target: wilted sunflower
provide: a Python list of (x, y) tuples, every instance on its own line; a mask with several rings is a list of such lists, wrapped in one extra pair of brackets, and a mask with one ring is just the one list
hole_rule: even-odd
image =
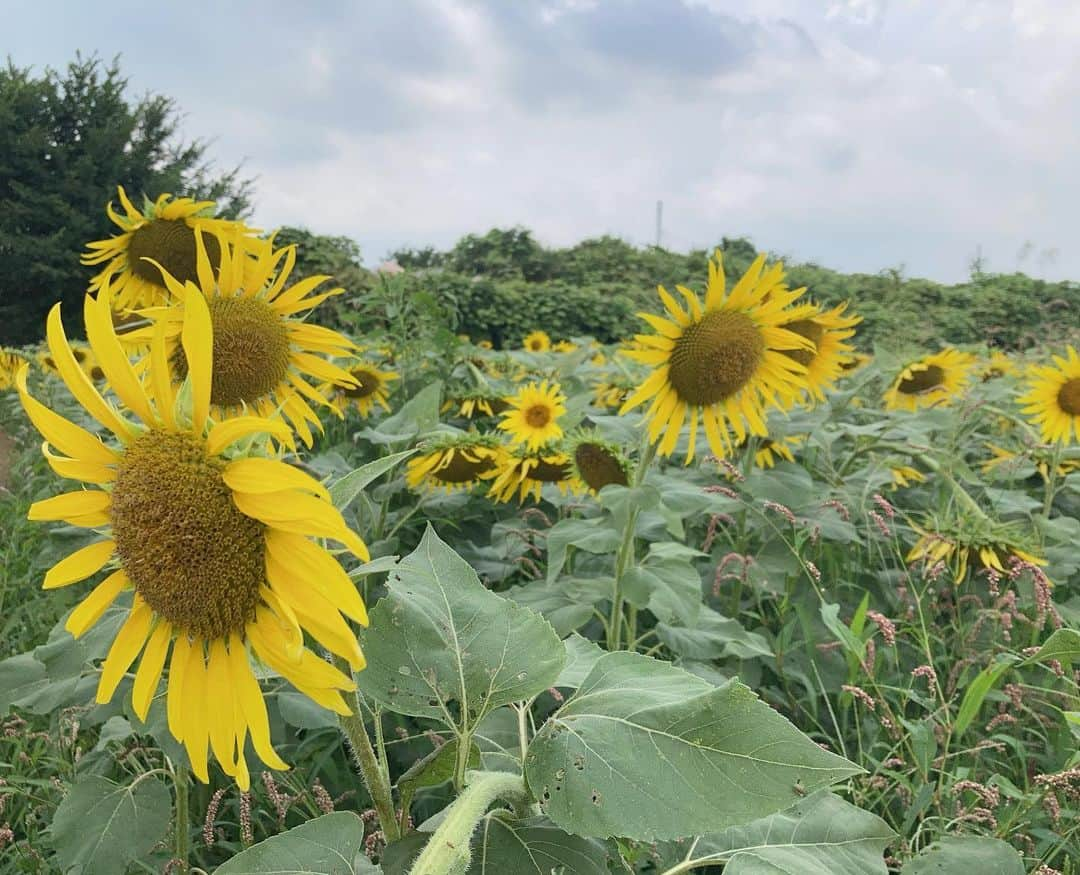
[(92, 292), (108, 284), (111, 288), (115, 307), (122, 311), (166, 304), (169, 297), (160, 269), (147, 259), (156, 262), (182, 284), (199, 280), (196, 252), (196, 228), (207, 232), (206, 247), (213, 270), (217, 270), (220, 261), (219, 238), (225, 238), (242, 249), (259, 244), (256, 231), (240, 222), (214, 218), (215, 203), (163, 194), (152, 203), (147, 200), (144, 211), (137, 210), (128, 198), (122, 186), (117, 188), (123, 214), (116, 213), (111, 202), (106, 207), (107, 216), (123, 231), (120, 235), (87, 244), (89, 252), (81, 258), (83, 265), (105, 265), (89, 284)]
[(690, 432), (687, 463), (693, 460), (699, 419), (703, 424), (709, 447), (720, 458), (732, 452), (731, 429), (740, 442), (749, 433), (767, 436), (764, 413), (767, 403), (788, 410), (803, 389), (807, 389), (806, 366), (784, 354), (789, 351), (814, 348), (813, 342), (780, 326), (792, 319), (786, 308), (801, 296), (805, 289), (787, 290), (781, 263), (767, 268), (762, 253), (728, 293), (719, 249), (709, 264), (709, 281), (704, 307), (694, 291), (676, 286), (686, 303), (685, 310), (662, 285), (658, 289), (669, 318), (643, 313), (639, 314), (658, 334), (635, 336), (641, 348), (626, 350), (625, 355), (656, 368), (621, 408), (621, 415), (652, 398), (645, 417), (650, 420), (649, 436), (661, 455), (672, 454), (684, 424), (689, 420)]
[(524, 349), (531, 352), (545, 352), (551, 349), (551, 340), (548, 334), (540, 330), (536, 330), (527, 335), (523, 339), (522, 344)]
[(579, 481), (593, 493), (598, 493), (603, 487), (614, 484), (625, 486), (629, 485), (630, 471), (630, 463), (624, 451), (615, 444), (600, 439), (595, 432), (582, 430), (568, 438), (565, 444), (565, 450), (573, 464), (573, 471)]
[(326, 394), (333, 393), (332, 405), (339, 413), (343, 413), (351, 406), (355, 406), (363, 417), (368, 417), (377, 402), (384, 410), (389, 411), (388, 395), (390, 382), (400, 378), (397, 372), (381, 370), (370, 363), (363, 362), (347, 367), (347, 373), (355, 382), (355, 386), (336, 386), (328, 383), (320, 386), (320, 392)]
[(855, 334), (854, 326), (861, 322), (863, 317), (843, 315), (848, 303), (843, 303), (830, 310), (824, 310), (816, 304), (812, 312), (786, 323), (782, 327), (812, 341), (814, 349), (785, 350), (785, 355), (806, 367), (807, 393), (818, 401), (825, 401), (825, 392), (833, 387), (844, 371), (844, 364), (854, 359), (853, 347), (844, 342)]
[(918, 470), (910, 466), (898, 465), (900, 466), (890, 468), (892, 482), (889, 488), (894, 491), (901, 488), (906, 488), (916, 483), (921, 483), (926, 481), (926, 476)]
[(981, 380), (986, 381), (1007, 376), (1013, 376), (1020, 373), (1020, 367), (1006, 354), (998, 350), (993, 350), (988, 359), (982, 363)]
[(503, 396), (489, 389), (481, 388), (477, 388), (458, 393), (453, 397), (447, 400), (442, 407), (442, 412), (447, 412), (456, 408), (459, 416), (470, 419), (480, 416), (495, 416), (506, 410), (509, 406)]
[(1080, 442), (1080, 359), (1075, 348), (1068, 346), (1066, 357), (1053, 356), (1054, 366), (1032, 366), (1027, 393), (1019, 397), (1019, 404), (1026, 405), (1023, 410), (1040, 429), (1044, 440), (1049, 443), (1070, 443), (1074, 436)]
[(432, 490), (444, 489), (448, 493), (458, 490), (467, 490), (496, 475), (496, 465), (501, 452), (500, 442), (494, 436), (471, 433), (446, 437), (430, 443), (423, 448), (423, 453), (410, 459), (407, 466), (406, 481), (409, 487), (416, 490), (426, 487)]
[(1046, 561), (1017, 546), (1015, 537), (1001, 527), (970, 525), (959, 525), (928, 529), (913, 526), (919, 537), (905, 559), (908, 564), (921, 561), (930, 567), (942, 561), (953, 574), (954, 583), (960, 584), (967, 575), (969, 565), (974, 565), (978, 569), (991, 569), (1000, 573), (1006, 572), (1011, 557), (1039, 566), (1046, 566)]
[(540, 502), (543, 485), (554, 484), (562, 494), (582, 491), (583, 486), (574, 474), (571, 457), (553, 445), (531, 450), (521, 445), (511, 449), (502, 448), (496, 463), (496, 472), (489, 489), (489, 495), (499, 502), (508, 502), (517, 494), (520, 505), (529, 496)]
[(113, 327), (106, 287), (85, 306), (87, 333), (112, 389), (140, 421), (133, 423), (101, 396), (73, 358), (56, 305), (48, 317), (48, 344), (66, 386), (88, 413), (120, 441), (116, 448), (35, 400), (27, 391), (25, 367), (17, 378), (20, 397), (30, 419), (46, 440), (42, 452), (59, 475), (102, 488), (79, 488), (31, 505), (29, 519), (55, 521), (101, 530), (103, 537), (56, 563), (45, 575), (44, 588), (51, 589), (83, 581), (107, 567), (112, 571), (71, 613), (65, 627), (77, 638), (86, 632), (125, 590), (133, 590), (132, 606), (103, 663), (96, 701), (108, 702), (141, 652), (131, 691), (135, 713), (144, 721), (168, 661), (167, 705), (169, 731), (186, 747), (195, 775), (207, 782), (207, 748), (244, 790), (250, 784), (243, 751), (249, 733), (258, 758), (272, 768), (287, 767), (272, 749), (266, 708), (249, 661), (249, 651), (315, 701), (343, 715), (350, 712), (339, 692), (355, 688), (352, 680), (304, 646), (304, 630), (359, 671), (365, 660), (344, 616), (366, 624), (365, 606), (342, 567), (314, 538), (332, 538), (365, 561), (369, 551), (332, 505), (325, 488), (306, 474), (275, 459), (247, 455), (239, 448), (250, 435), (288, 433), (283, 422), (247, 416), (210, 423), (213, 368), (211, 314), (201, 296), (190, 295), (182, 328), (182, 343), (190, 365), (184, 397), (190, 410), (182, 410), (169, 377), (163, 325), (151, 342), (152, 370), (148, 394), (123, 352)]
[[(169, 306), (146, 311), (146, 315), (165, 329), (167, 358), (176, 382), (187, 376), (188, 364), (180, 338), (189, 298), (201, 294), (208, 305), (213, 331), (214, 378), (211, 400), (215, 414), (222, 416), (249, 410), (267, 418), (282, 413), (309, 448), (314, 440), (309, 424), (322, 431), (322, 423), (308, 402), (330, 407), (330, 401), (307, 381), (307, 377), (335, 385), (355, 387), (358, 380), (326, 358), (351, 354), (356, 345), (338, 332), (297, 318), (329, 297), (343, 292), (339, 287), (311, 295), (329, 276), (311, 276), (285, 288), (296, 259), (295, 245), (275, 250), (267, 243), (253, 255), (231, 245), (224, 236), (217, 239), (217, 250), (220, 270), (215, 273), (204, 242), (210, 235), (196, 233), (197, 280), (184, 283), (167, 273), (162, 274), (171, 297)], [(153, 326), (124, 334), (125, 344), (145, 344), (154, 330)], [(150, 360), (143, 358), (144, 369)]]
[(524, 387), (515, 395), (508, 398), (509, 407), (501, 414), (503, 418), (497, 427), (508, 432), (513, 444), (524, 443), (528, 449), (533, 450), (563, 436), (563, 430), (556, 420), (566, 413), (565, 398), (558, 384), (545, 382), (531, 383)]
[(914, 411), (920, 408), (947, 406), (953, 402), (969, 383), (976, 360), (972, 354), (950, 348), (908, 364), (898, 375), (884, 397), (885, 409)]
[[(1043, 447), (1028, 447), (1023, 453), (1009, 450), (993, 443), (985, 444), (992, 454), (991, 458), (982, 463), (981, 469), (984, 473), (993, 474), (1001, 473), (1008, 477), (1014, 477), (1017, 467), (1031, 462), (1045, 483), (1049, 478), (1049, 471), (1054, 462), (1054, 453)], [(1055, 469), (1058, 476), (1063, 477), (1075, 471), (1080, 471), (1080, 459), (1059, 459)]]
[(0, 390), (8, 389), (15, 385), (15, 377), (24, 365), (28, 365), (29, 361), (25, 355), (18, 351), (0, 349)]

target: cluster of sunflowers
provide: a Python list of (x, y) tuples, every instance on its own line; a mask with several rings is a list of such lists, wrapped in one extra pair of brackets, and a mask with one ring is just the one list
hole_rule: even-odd
[[(258, 757), (271, 768), (286, 767), (271, 745), (268, 717), (254, 665), (268, 666), (317, 703), (343, 715), (351, 712), (342, 693), (356, 689), (351, 673), (365, 666), (351, 622), (367, 624), (365, 605), (338, 558), (346, 553), (367, 562), (368, 549), (335, 508), (324, 485), (282, 457), (322, 427), (316, 408), (341, 413), (343, 397), (365, 398), (366, 383), (333, 360), (357, 356), (357, 345), (337, 332), (304, 321), (303, 316), (340, 289), (324, 287), (329, 277), (314, 276), (289, 284), (296, 257), (293, 247), (278, 248), (242, 223), (213, 217), (214, 204), (164, 196), (138, 210), (120, 188), (121, 213), (107, 207), (121, 234), (90, 244), (85, 263), (101, 266), (84, 299), (85, 346), (69, 342), (58, 303), (48, 315), (43, 366), (57, 375), (83, 410), (69, 418), (30, 394), (28, 357), (13, 354), (3, 362), (29, 418), (44, 438), (43, 453), (52, 469), (77, 487), (31, 505), (31, 520), (62, 521), (94, 531), (89, 542), (47, 571), (45, 589), (69, 586), (107, 572), (71, 613), (65, 627), (78, 638), (112, 611), (124, 617), (102, 667), (96, 700), (108, 702), (132, 669), (131, 701), (138, 716), (145, 720), (168, 665), (164, 702), (169, 730), (186, 748), (194, 775), (207, 782), (209, 753), (246, 790), (250, 781), (244, 753), (248, 737)], [(332, 665), (306, 646), (305, 633), (336, 657)]]

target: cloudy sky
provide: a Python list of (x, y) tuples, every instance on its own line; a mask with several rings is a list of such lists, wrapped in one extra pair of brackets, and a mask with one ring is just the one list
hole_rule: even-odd
[(636, 243), (653, 242), (656, 200), (664, 201), (663, 244), (676, 249), (710, 245), (724, 236), (749, 235), (760, 247), (844, 269), (870, 271), (904, 264), (908, 273), (952, 282), (965, 276), (972, 256), (981, 251), (990, 268), (1080, 280), (1080, 247), (1075, 240), (1080, 180), (1080, 3), (1070, 0), (324, 0), (317, 3), (114, 0), (104, 7), (71, 0), (9, 6), (0, 47), (18, 66), (62, 66), (77, 50), (121, 57), (134, 90), (171, 94), (185, 111), (185, 135), (213, 139), (212, 155), (222, 166), (240, 162), (257, 178), (256, 220), (264, 227), (289, 223), (356, 238), (370, 262), (401, 245), (449, 245), (463, 233), (522, 223), (551, 245), (610, 232)]

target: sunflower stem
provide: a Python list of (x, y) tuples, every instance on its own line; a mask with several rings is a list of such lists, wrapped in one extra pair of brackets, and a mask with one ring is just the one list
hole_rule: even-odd
[(174, 765), (172, 771), (172, 777), (175, 793), (174, 855), (180, 863), (180, 872), (187, 872), (190, 853), (189, 796), (190, 781), (185, 767), (181, 765)]
[[(628, 514), (621, 543), (616, 558), (611, 613), (607, 626), (607, 643), (609, 651), (620, 650), (622, 645), (622, 628), (624, 623), (622, 587), (623, 577), (634, 559), (636, 524), (639, 512), (638, 504), (634, 503)], [(647, 433), (643, 438), (643, 443), (632, 483), (634, 489), (638, 487), (644, 482), (649, 467), (655, 456), (655, 446), (648, 440)], [(634, 639), (632, 634), (628, 643)]]
[[(377, 814), (387, 844), (401, 837), (392, 797), (390, 782), (378, 759), (365, 726), (359, 692), (353, 691), (349, 696), (350, 716), (339, 715), (339, 723), (353, 756), (353, 760), (363, 779)], [(351, 676), (350, 668), (344, 660), (335, 656), (334, 660), (340, 670)]]

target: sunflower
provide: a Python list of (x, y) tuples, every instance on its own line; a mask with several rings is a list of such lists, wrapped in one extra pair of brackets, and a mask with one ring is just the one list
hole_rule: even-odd
[(823, 310), (819, 305), (813, 305), (814, 311), (802, 317), (786, 323), (782, 327), (812, 341), (814, 348), (787, 350), (784, 354), (806, 367), (807, 393), (818, 401), (825, 401), (825, 392), (832, 388), (844, 371), (844, 364), (854, 359), (854, 348), (844, 342), (855, 334), (854, 326), (861, 321), (861, 317), (843, 315), (848, 303), (843, 303), (830, 310)]
[(814, 350), (813, 342), (781, 326), (792, 321), (792, 311), (785, 309), (802, 295), (805, 289), (790, 291), (784, 285), (783, 266), (778, 263), (766, 269), (762, 253), (728, 293), (719, 249), (709, 264), (709, 280), (704, 305), (692, 290), (676, 286), (686, 303), (686, 309), (661, 285), (658, 290), (670, 318), (645, 313), (639, 314), (658, 334), (635, 336), (640, 348), (626, 350), (625, 355), (656, 368), (619, 410), (621, 415), (652, 398), (646, 417), (650, 421), (649, 436), (661, 455), (671, 455), (684, 425), (689, 418), (690, 436), (686, 460), (693, 460), (699, 419), (703, 424), (709, 447), (720, 458), (732, 452), (731, 429), (740, 442), (749, 433), (767, 436), (764, 414), (766, 403), (788, 410), (802, 391), (808, 389), (807, 367), (784, 353), (793, 350)]
[(27, 391), (25, 366), (16, 379), (21, 401), (31, 421), (44, 437), (43, 454), (57, 474), (99, 488), (80, 488), (33, 504), (28, 517), (33, 520), (58, 521), (99, 530), (102, 537), (56, 563), (45, 575), (44, 589), (82, 582), (107, 567), (110, 572), (71, 613), (65, 626), (76, 638), (84, 634), (125, 591), (133, 591), (129, 612), (104, 661), (96, 698), (100, 704), (109, 701), (141, 652), (131, 691), (135, 713), (144, 721), (168, 661), (166, 705), (169, 730), (186, 747), (194, 774), (207, 783), (207, 749), (244, 790), (250, 785), (243, 751), (249, 733), (257, 756), (271, 768), (286, 768), (271, 746), (267, 713), (248, 651), (322, 706), (348, 715), (341, 691), (354, 689), (353, 680), (304, 647), (303, 630), (358, 671), (365, 661), (345, 617), (366, 624), (365, 605), (340, 565), (314, 538), (331, 538), (365, 561), (370, 557), (362, 540), (347, 527), (322, 484), (278, 460), (244, 453), (245, 439), (258, 434), (287, 435), (287, 427), (279, 421), (249, 416), (210, 421), (214, 363), (211, 313), (200, 295), (190, 295), (182, 328), (182, 344), (190, 366), (184, 391), (178, 396), (169, 378), (164, 324), (152, 340), (153, 371), (147, 392), (125, 355), (113, 327), (107, 287), (94, 299), (87, 295), (85, 314), (89, 340), (116, 396), (140, 421), (132, 422), (101, 396), (74, 359), (56, 304), (47, 320), (48, 345), (64, 383), (90, 416), (115, 435), (120, 446), (112, 446), (35, 400)]
[(1080, 442), (1080, 357), (1074, 347), (1068, 346), (1066, 357), (1053, 356), (1055, 366), (1033, 366), (1029, 380), (1029, 391), (1018, 399), (1019, 403), (1026, 406), (1022, 409), (1041, 430), (1043, 440), (1049, 443), (1070, 443), (1074, 437)]
[(869, 355), (858, 353), (854, 353), (851, 357), (846, 359), (840, 363), (840, 369), (844, 377), (853, 374), (867, 366), (873, 361), (873, 357)]
[(566, 453), (571, 460), (575, 477), (594, 494), (599, 492), (605, 486), (614, 484), (628, 486), (630, 477), (630, 463), (624, 452), (617, 445), (600, 439), (594, 431), (582, 430), (568, 439), (566, 443)]
[(219, 237), (225, 237), (242, 248), (260, 245), (256, 231), (239, 222), (214, 218), (215, 203), (163, 194), (153, 202), (147, 201), (144, 211), (137, 210), (128, 198), (122, 186), (117, 188), (123, 214), (116, 213), (111, 202), (106, 206), (106, 214), (123, 231), (119, 235), (87, 244), (90, 251), (81, 258), (84, 265), (105, 265), (90, 281), (90, 290), (95, 291), (108, 284), (115, 295), (114, 307), (123, 311), (168, 303), (169, 297), (161, 272), (151, 261), (156, 262), (180, 283), (195, 282), (199, 279), (196, 252), (196, 228), (208, 232), (205, 245), (215, 271), (220, 263)]
[(530, 352), (545, 352), (551, 350), (551, 340), (548, 334), (540, 330), (536, 330), (527, 335), (523, 339), (522, 344), (524, 349)]
[(347, 370), (348, 375), (355, 381), (355, 386), (335, 386), (329, 383), (320, 386), (320, 393), (333, 393), (332, 406), (342, 414), (353, 404), (364, 418), (368, 417), (377, 402), (386, 412), (390, 410), (388, 402), (389, 383), (400, 378), (397, 372), (381, 370), (370, 363), (362, 362), (351, 366)]
[(476, 388), (459, 393), (445, 402), (442, 408), (442, 412), (447, 412), (456, 408), (458, 416), (471, 419), (481, 416), (496, 416), (508, 409), (509, 405), (500, 394), (484, 388)]
[(482, 482), (495, 476), (501, 448), (499, 441), (494, 436), (473, 433), (443, 438), (426, 446), (422, 455), (413, 457), (407, 464), (406, 481), (410, 489), (419, 490), (423, 487), (433, 490), (444, 489), (448, 494), (457, 490), (468, 490)]
[(906, 488), (916, 483), (921, 483), (926, 481), (926, 476), (918, 470), (910, 466), (898, 465), (900, 466), (890, 468), (890, 472), (892, 480), (889, 488), (894, 491), (901, 488)]
[[(162, 275), (171, 298), (169, 306), (145, 311), (153, 325), (124, 335), (125, 344), (145, 346), (158, 324), (165, 327), (167, 359), (175, 381), (182, 381), (189, 368), (180, 335), (190, 297), (201, 295), (208, 305), (213, 331), (214, 377), (211, 405), (219, 418), (247, 409), (267, 418), (281, 412), (309, 448), (314, 440), (309, 424), (322, 431), (322, 424), (308, 402), (333, 407), (327, 397), (306, 380), (310, 377), (331, 385), (357, 388), (359, 380), (325, 358), (352, 354), (355, 344), (334, 330), (302, 321), (297, 315), (309, 311), (328, 297), (344, 292), (340, 287), (311, 294), (330, 277), (314, 275), (285, 288), (296, 259), (295, 245), (275, 250), (268, 244), (252, 255), (231, 245), (224, 237), (218, 238), (217, 250), (220, 269), (216, 276), (204, 242), (208, 235), (196, 233), (198, 282), (181, 282), (167, 272)], [(147, 371), (150, 360), (144, 356), (141, 367)], [(107, 283), (101, 291), (112, 291)]]
[(503, 418), (497, 427), (509, 433), (512, 444), (524, 443), (529, 450), (535, 450), (545, 444), (562, 437), (563, 431), (556, 420), (566, 412), (565, 399), (558, 384), (545, 382), (531, 383), (524, 387), (515, 395), (507, 399), (510, 407), (501, 414)]
[(944, 531), (913, 526), (919, 537), (905, 559), (908, 564), (920, 561), (929, 566), (942, 562), (952, 571), (954, 583), (959, 584), (965, 579), (969, 566), (975, 566), (980, 570), (991, 569), (1000, 573), (1006, 572), (1008, 563), (1012, 557), (1037, 566), (1045, 566), (1047, 562), (1017, 545), (1015, 537), (1000, 527), (995, 531), (990, 531), (984, 526), (966, 527), (962, 526), (944, 527)]
[[(1014, 476), (1017, 468), (1030, 460), (1045, 483), (1049, 478), (1049, 471), (1054, 462), (1054, 453), (1046, 448), (1037, 446), (1027, 448), (1024, 452), (1016, 452), (989, 442), (985, 445), (991, 451), (992, 457), (982, 463), (981, 470), (988, 474), (1002, 474), (1010, 479)], [(1080, 458), (1075, 459), (1059, 459), (1055, 469), (1057, 476), (1064, 477), (1073, 472), (1080, 470)]]
[(983, 382), (993, 379), (1009, 376), (1019, 375), (1020, 368), (1008, 355), (998, 350), (993, 350), (986, 361), (982, 363), (982, 369), (981, 378)]
[(582, 491), (583, 485), (575, 476), (571, 457), (552, 445), (533, 450), (520, 446), (510, 449), (502, 448), (496, 463), (496, 471), (491, 483), (488, 494), (498, 502), (509, 502), (517, 493), (520, 505), (529, 496), (540, 502), (543, 485), (550, 484), (556, 485), (562, 494)]
[(967, 387), (976, 361), (973, 355), (950, 348), (908, 364), (897, 376), (884, 397), (886, 409), (915, 411), (920, 408), (947, 406)]
[[(774, 467), (778, 459), (794, 463), (795, 459), (792, 450), (800, 446), (806, 439), (802, 436), (791, 436), (780, 439), (764, 438), (759, 440), (755, 453), (754, 462), (757, 467), (765, 469)], [(739, 444), (740, 448), (746, 447), (748, 440)]]
[(598, 381), (593, 388), (594, 406), (609, 408), (619, 408), (631, 395), (636, 388), (636, 382), (630, 378), (619, 374), (611, 374)]
[(8, 389), (15, 385), (16, 375), (23, 366), (28, 365), (29, 361), (25, 355), (18, 351), (0, 349), (0, 390)]
[(569, 353), (577, 350), (578, 346), (571, 341), (563, 340), (553, 344), (552, 349), (553, 351), (563, 353)]

